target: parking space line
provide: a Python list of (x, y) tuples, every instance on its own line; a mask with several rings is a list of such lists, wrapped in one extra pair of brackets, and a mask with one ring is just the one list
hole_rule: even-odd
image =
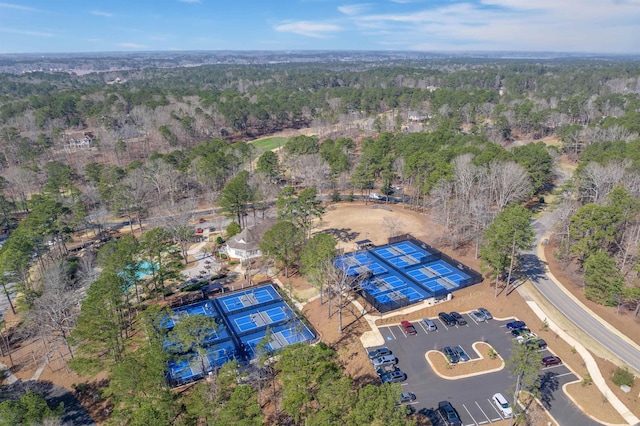
[(569, 373), (559, 374), (554, 376), (555, 378), (560, 377), (568, 376), (569, 375), (573, 375), (573, 373), (571, 372), (567, 372)]
[(475, 321), (472, 316), (467, 313), (466, 315), (477, 325), (478, 325), (478, 322)]
[(397, 326), (400, 330), (404, 337), (407, 337), (407, 335), (404, 331), (402, 327), (398, 326)]
[(474, 417), (472, 416), (470, 412), (464, 404), (463, 405), (463, 406), (469, 415), (472, 419), (475, 425), (477, 426), (478, 424)]
[(445, 323), (441, 320), (439, 318), (439, 320), (443, 326), (446, 330), (449, 330)]
[[(487, 422), (483, 422), (486, 423), (487, 423), (491, 421), (484, 411), (480, 406), (476, 400), (475, 403), (483, 414), (487, 420)], [(483, 424), (483, 423), (479, 423), (482, 424)]]
[(394, 339), (397, 339), (395, 335), (392, 331), (391, 327), (387, 327), (387, 328), (392, 335)]
[(422, 323), (422, 321), (419, 321), (419, 323), (420, 327), (424, 330), (426, 334), (428, 334), (427, 330), (425, 328)]
[(500, 418), (495, 419), (491, 419), (492, 422), (498, 421), (503, 419), (501, 414), (494, 405), (491, 400), (487, 399), (487, 400), (492, 408), (495, 410), (499, 417)]

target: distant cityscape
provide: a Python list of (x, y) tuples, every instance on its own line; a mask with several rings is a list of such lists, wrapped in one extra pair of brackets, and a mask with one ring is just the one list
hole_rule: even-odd
[(61, 72), (82, 75), (94, 72), (106, 72), (147, 68), (171, 68), (218, 64), (233, 65), (243, 65), (291, 63), (325, 63), (330, 62), (377, 63), (383, 62), (393, 65), (400, 65), (406, 61), (419, 61), (456, 59), (537, 60), (566, 60), (579, 59), (592, 60), (623, 59), (634, 60), (640, 59), (640, 55), (609, 55), (598, 53), (589, 54), (585, 53), (499, 51), (487, 52), (479, 51), (461, 52), (363, 51), (182, 51), (178, 52), (106, 52), (102, 53), (12, 54), (0, 54), (0, 72), (17, 74), (32, 72), (45, 72), (50, 73)]

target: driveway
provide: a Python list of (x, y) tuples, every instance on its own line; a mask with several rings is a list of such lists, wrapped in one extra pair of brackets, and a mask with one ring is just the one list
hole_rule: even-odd
[[(441, 350), (446, 346), (461, 346), (472, 359), (479, 357), (471, 346), (475, 342), (480, 341), (488, 343), (506, 360), (510, 357), (512, 345), (512, 337), (504, 325), (511, 320), (481, 322), (477, 323), (467, 315), (463, 314), (469, 325), (448, 327), (438, 319), (434, 319), (439, 330), (428, 333), (421, 322), (414, 322), (418, 335), (407, 336), (400, 326), (389, 326), (379, 328), (386, 343), (399, 360), (398, 367), (406, 373), (408, 378), (402, 385), (403, 392), (414, 392), (417, 398), (412, 404), (414, 409), (426, 414), (435, 426), (445, 424), (436, 409), (439, 401), (448, 400), (457, 410), (465, 426), (488, 424), (504, 418), (491, 401), (492, 395), (500, 391), (509, 401), (513, 399), (512, 390), (515, 380), (506, 367), (500, 371), (456, 380), (444, 379), (435, 374), (425, 358), (425, 353), (430, 350)], [(564, 384), (578, 379), (564, 365), (542, 368), (543, 393), (542, 402), (560, 424), (598, 425), (599, 424), (586, 416), (569, 400), (561, 389)], [(548, 350), (544, 350), (543, 357), (551, 354)]]

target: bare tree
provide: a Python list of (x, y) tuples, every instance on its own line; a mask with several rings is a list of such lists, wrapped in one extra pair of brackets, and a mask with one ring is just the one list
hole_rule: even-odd
[(383, 226), (384, 226), (389, 229), (390, 233), (390, 237), (393, 237), (397, 235), (397, 232), (398, 228), (402, 226), (402, 222), (397, 218), (393, 217), (386, 216), (388, 217), (384, 217), (382, 222)]
[(63, 343), (73, 359), (73, 350), (69, 340), (70, 333), (75, 327), (80, 310), (79, 309), (80, 296), (69, 279), (65, 263), (61, 261), (50, 264), (42, 278), (42, 295), (35, 300), (33, 308), (29, 311), (33, 323), (37, 325), (42, 336), (55, 346), (58, 341)]
[[(346, 269), (339, 268), (332, 262), (326, 262), (324, 270), (325, 270), (327, 281), (328, 298), (334, 300), (334, 304), (338, 315), (338, 332), (343, 333), (343, 324), (342, 317), (344, 308), (352, 302), (352, 291), (358, 280), (358, 276), (348, 275)], [(331, 304), (329, 304), (329, 309), (331, 309)]]
[(182, 255), (186, 265), (188, 262), (188, 248), (194, 233), (194, 229), (190, 222), (194, 216), (193, 212), (197, 204), (192, 199), (188, 199), (180, 203), (177, 203), (171, 211), (165, 209), (165, 214), (161, 221), (162, 225), (171, 235), (174, 241), (180, 245)]
[(521, 201), (527, 197), (531, 191), (531, 183), (526, 170), (523, 166), (511, 161), (503, 162), (494, 161), (489, 166), (487, 177), (489, 191), (498, 210), (501, 211), (508, 205), (515, 202)]
[(580, 187), (580, 197), (583, 201), (602, 205), (611, 191), (623, 182), (627, 171), (631, 165), (630, 159), (621, 161), (611, 161), (604, 165), (594, 162), (588, 163), (584, 168), (580, 176), (579, 189)]

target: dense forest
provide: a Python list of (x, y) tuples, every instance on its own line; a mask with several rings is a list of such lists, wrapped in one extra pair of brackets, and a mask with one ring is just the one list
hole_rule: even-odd
[[(588, 299), (640, 312), (640, 62), (619, 60), (436, 60), (429, 61), (351, 62), (251, 65), (225, 64), (183, 68), (149, 68), (83, 75), (38, 72), (0, 75), (0, 223), (6, 238), (0, 252), (0, 283), (7, 298), (20, 292), (21, 336), (41, 336), (49, 348), (64, 352), (72, 368), (87, 374), (106, 369), (110, 382), (103, 394), (114, 402), (112, 424), (196, 424), (263, 423), (265, 404), (258, 400), (264, 381), (240, 380), (234, 365), (226, 366), (214, 383), (203, 383), (184, 396), (169, 391), (162, 372), (166, 355), (153, 325), (164, 314), (156, 303), (172, 293), (194, 236), (193, 215), (197, 208), (216, 208), (234, 221), (227, 237), (245, 227), (248, 214), (256, 219), (275, 206), (279, 222), (263, 238), (275, 268), (295, 268), (341, 307), (344, 281), (327, 281), (327, 261), (334, 253), (335, 241), (311, 233), (311, 223), (323, 213), (323, 202), (347, 200), (374, 190), (419, 211), (430, 211), (447, 231), (445, 243), (454, 248), (469, 246), (484, 260), (486, 275), (501, 281), (517, 262), (515, 226), (523, 228), (520, 248), (527, 247), (531, 210), (549, 206), (558, 211), (559, 256), (578, 265)], [(260, 361), (258, 376), (280, 381), (281, 394), (269, 404), (281, 404), (280, 423), (403, 424), (411, 420), (394, 408), (397, 387), (356, 387), (340, 370), (332, 348), (295, 346), (275, 365)], [(250, 142), (255, 138), (290, 129), (309, 129), (307, 133), (289, 137), (279, 150), (262, 150)], [(143, 259), (160, 265), (150, 282), (140, 283), (130, 266)], [(110, 242), (109, 222), (125, 219), (132, 233)], [(13, 341), (3, 330), (0, 348), (10, 354)], [(386, 409), (359, 412), (360, 400)], [(68, 248), (80, 239), (84, 249), (79, 253)], [(89, 235), (100, 244), (84, 244)], [(303, 371), (308, 382), (295, 377)]]

